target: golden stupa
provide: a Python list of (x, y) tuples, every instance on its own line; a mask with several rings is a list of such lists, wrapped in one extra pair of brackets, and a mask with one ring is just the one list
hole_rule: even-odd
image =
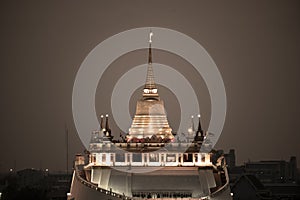
[(172, 133), (172, 130), (169, 125), (166, 114), (164, 106), (164, 102), (160, 99), (156, 85), (154, 80), (154, 76), (152, 64), (152, 59), (151, 42), (152, 32), (150, 32), (149, 47), (148, 63), (147, 72), (146, 82), (143, 91), (143, 95), (142, 99), (137, 102), (136, 111), (131, 127), (129, 130), (129, 134), (127, 137), (127, 141), (141, 141), (148, 140), (152, 142), (171, 141), (175, 138)]

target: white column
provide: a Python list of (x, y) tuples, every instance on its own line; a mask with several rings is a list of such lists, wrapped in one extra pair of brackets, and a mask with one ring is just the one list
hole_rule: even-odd
[(128, 165), (128, 154), (126, 153), (124, 154), (125, 158), (125, 165)]
[(105, 154), (106, 158), (106, 165), (110, 166), (108, 165), (110, 165), (110, 161), (111, 157), (110, 158), (110, 153), (107, 153)]
[(196, 154), (192, 154), (192, 160), (194, 166), (195, 164), (195, 158)]
[(205, 161), (206, 163), (210, 163), (211, 162), (210, 159), (210, 154), (206, 153), (205, 157)]
[(142, 164), (144, 167), (145, 163), (145, 159), (144, 158), (145, 154), (143, 153), (141, 153), (142, 159)]
[(165, 164), (165, 154), (163, 153), (160, 154), (161, 161), (161, 165), (164, 166)]
[(183, 160), (184, 156), (181, 152), (180, 156), (181, 154), (180, 158), (181, 156), (180, 163), (182, 166), (183, 164), (183, 162), (184, 158)]

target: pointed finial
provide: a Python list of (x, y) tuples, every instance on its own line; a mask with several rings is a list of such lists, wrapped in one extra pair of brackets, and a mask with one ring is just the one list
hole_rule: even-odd
[(104, 128), (104, 124), (103, 115), (101, 115), (100, 128), (100, 130), (103, 130)]
[(111, 130), (109, 126), (109, 123), (108, 114), (106, 114), (106, 121), (105, 125), (106, 135), (108, 134), (110, 137), (111, 133)]
[(153, 34), (151, 30), (150, 29), (149, 38), (149, 48), (148, 52), (149, 50), (148, 55), (148, 63), (149, 65), (152, 64), (152, 53), (151, 48), (152, 38)]
[(149, 39), (149, 43), (152, 43), (152, 39), (153, 33), (150, 28)]
[(194, 116), (192, 114), (191, 119), (191, 132), (194, 132), (195, 128), (194, 127)]
[(198, 119), (199, 117), (198, 123), (198, 127), (197, 132), (202, 134), (200, 135), (203, 136), (203, 132), (201, 124), (201, 118), (200, 120), (201, 115), (199, 113), (198, 115)]
[(106, 119), (105, 128), (107, 132), (109, 129), (108, 115), (107, 113), (106, 115)]
[(159, 98), (156, 86), (154, 79), (154, 75), (152, 65), (152, 50), (151, 46), (152, 38), (153, 34), (151, 30), (150, 29), (149, 37), (149, 41), (148, 58), (148, 62), (147, 73), (145, 86), (143, 90), (143, 97), (146, 98), (157, 99)]

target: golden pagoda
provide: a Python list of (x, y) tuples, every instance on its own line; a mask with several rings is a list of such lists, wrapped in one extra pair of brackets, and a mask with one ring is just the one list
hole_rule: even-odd
[(152, 142), (165, 142), (172, 141), (174, 138), (173, 134), (168, 122), (164, 106), (164, 102), (160, 99), (156, 85), (154, 80), (154, 76), (152, 64), (152, 51), (151, 47), (152, 39), (152, 32), (150, 32), (149, 41), (149, 48), (147, 73), (146, 82), (143, 91), (143, 95), (142, 99), (137, 102), (136, 111), (131, 127), (129, 130), (129, 134), (127, 137), (127, 141), (131, 141), (136, 142), (140, 141), (142, 142), (148, 140)]

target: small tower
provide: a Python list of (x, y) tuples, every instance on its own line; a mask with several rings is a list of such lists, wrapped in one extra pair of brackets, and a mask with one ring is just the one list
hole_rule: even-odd
[(106, 136), (107, 134), (111, 135), (111, 130), (109, 126), (108, 118), (108, 114), (106, 114), (106, 119), (105, 126)]
[(105, 116), (101, 115), (100, 126), (100, 130), (104, 131), (102, 130), (104, 130), (104, 117)]
[(155, 83), (154, 78), (154, 74), (152, 64), (152, 50), (151, 46), (153, 33), (151, 32), (150, 31), (149, 40), (148, 57), (148, 64), (147, 71), (146, 82), (143, 91), (143, 99), (146, 100), (146, 99), (159, 100), (158, 90)]
[(190, 127), (189, 125), (187, 137), (187, 142), (193, 142), (194, 140), (194, 135), (195, 137), (194, 133), (195, 135), (194, 121), (194, 117), (192, 114), (191, 118)]
[(104, 134), (103, 141), (112, 141), (113, 137), (111, 134), (111, 130), (109, 126), (109, 121), (108, 114), (106, 114), (105, 126), (103, 130), (104, 130), (103, 133)]
[(196, 132), (196, 134), (194, 140), (197, 141), (203, 141), (204, 137), (204, 132), (201, 125), (201, 117), (199, 113), (198, 115), (198, 128)]
[(192, 133), (190, 134), (194, 133), (195, 130), (194, 125), (194, 117), (192, 114), (191, 119), (190, 127), (188, 129), (188, 133)]

